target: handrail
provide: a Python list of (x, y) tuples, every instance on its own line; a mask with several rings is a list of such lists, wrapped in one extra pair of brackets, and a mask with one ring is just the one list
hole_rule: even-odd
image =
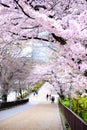
[(77, 115), (71, 110), (65, 106), (63, 104), (59, 102), (59, 106), (61, 109), (65, 117), (68, 122), (71, 129), (72, 130), (87, 130), (87, 123), (85, 122)]

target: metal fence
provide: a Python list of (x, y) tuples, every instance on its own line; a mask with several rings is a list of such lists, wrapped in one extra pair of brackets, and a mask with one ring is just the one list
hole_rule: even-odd
[(64, 105), (59, 102), (59, 106), (65, 117), (68, 122), (71, 129), (72, 130), (87, 130), (87, 123), (86, 123), (78, 116), (72, 111), (68, 108), (64, 106)]
[(26, 103), (30, 100), (28, 99), (24, 99), (22, 100), (15, 101), (9, 102), (0, 102), (0, 110), (7, 108), (8, 108), (19, 105)]

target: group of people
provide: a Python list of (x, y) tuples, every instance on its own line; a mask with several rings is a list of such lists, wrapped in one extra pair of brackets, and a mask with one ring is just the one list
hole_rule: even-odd
[(55, 99), (55, 97), (53, 96), (50, 95), (52, 94), (47, 94), (46, 97), (46, 99), (51, 101), (51, 103), (54, 103)]
[(33, 96), (38, 95), (38, 91), (34, 91), (33, 95), (34, 94), (35, 95)]

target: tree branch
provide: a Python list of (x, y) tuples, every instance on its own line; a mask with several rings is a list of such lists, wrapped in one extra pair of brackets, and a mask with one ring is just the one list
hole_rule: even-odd
[(34, 8), (34, 10), (38, 10), (38, 12), (40, 8), (47, 9), (46, 6), (42, 5), (36, 5)]
[(52, 34), (53, 38), (57, 41), (61, 43), (61, 45), (63, 45), (67, 44), (66, 39), (65, 39), (61, 37), (56, 36), (53, 32)]
[(1, 5), (5, 7), (10, 8), (10, 6), (3, 3), (0, 3)]
[(21, 10), (28, 18), (35, 19), (33, 18), (27, 14), (19, 3), (18, 0), (14, 0)]
[(40, 25), (36, 25), (38, 26), (30, 27), (21, 27), (21, 29), (32, 29), (40, 27)]
[(84, 28), (80, 30), (82, 31), (84, 30), (87, 29), (87, 27)]

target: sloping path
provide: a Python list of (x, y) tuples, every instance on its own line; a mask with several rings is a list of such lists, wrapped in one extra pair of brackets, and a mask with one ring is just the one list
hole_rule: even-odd
[(5, 109), (1, 111), (0, 112), (0, 121), (4, 119), (8, 118), (14, 115), (24, 111), (25, 110), (30, 108), (33, 107), (39, 103), (35, 101), (30, 101), (32, 102), (28, 102), (24, 104), (13, 107), (9, 109)]
[(46, 100), (45, 95), (42, 95), (46, 92), (43, 93), (43, 89), (45, 88), (42, 88), (38, 94), (37, 97), (32, 95), (31, 94), (30, 101), (30, 102), (37, 101), (38, 101), (38, 104), (32, 107), (30, 107), (21, 112), (14, 115), (6, 119), (0, 121), (0, 130), (63, 130), (62, 127), (59, 111), (56, 103), (51, 103), (51, 102)]
[(18, 114), (16, 114), (16, 115), (4, 120), (0, 121), (0, 130), (62, 130), (61, 122), (59, 112), (57, 108), (57, 105), (55, 104), (47, 104), (43, 103), (45, 104), (40, 104), (35, 106), (32, 108), (30, 108)]

